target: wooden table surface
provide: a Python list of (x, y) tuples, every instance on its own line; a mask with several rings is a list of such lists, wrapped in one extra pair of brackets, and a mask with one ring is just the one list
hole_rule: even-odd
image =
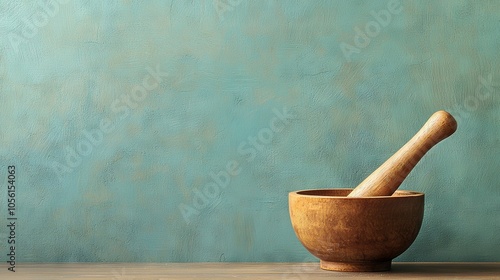
[(500, 279), (500, 263), (394, 263), (391, 272), (359, 273), (333, 272), (321, 270), (318, 263), (169, 263), (165, 264), (153, 263), (49, 263), (45, 264), (31, 263), (22, 264), (17, 265), (15, 273), (8, 271), (5, 264), (0, 265), (0, 279), (8, 280), (13, 279), (102, 279), (204, 279), (293, 279), (297, 280), (314, 279), (425, 279), (433, 278), (452, 279)]

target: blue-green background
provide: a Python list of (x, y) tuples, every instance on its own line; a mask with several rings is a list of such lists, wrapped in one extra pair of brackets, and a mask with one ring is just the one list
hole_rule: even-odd
[[(1, 0), (0, 5), (0, 224), (7, 224), (7, 165), (17, 166), (17, 255), (19, 261), (53, 262), (98, 261), (155, 262), (245, 261), (270, 262), (314, 260), (296, 238), (289, 221), (287, 193), (297, 189), (353, 187), (407, 141), (435, 110), (446, 109), (456, 116), (460, 125), (457, 132), (428, 153), (400, 188), (426, 192), (425, 220), (416, 242), (398, 261), (500, 261), (500, 100), (500, 1), (403, 1), (400, 14), (392, 14), (390, 22), (363, 48), (346, 59), (340, 44), (354, 45), (355, 27), (362, 29), (375, 18), (371, 13), (386, 9), (388, 1), (220, 1), (68, 1), (58, 4), (59, 10), (28, 39), (21, 34), (25, 25), (43, 11), (38, 1)], [(192, 206), (194, 194), (212, 180), (208, 173), (222, 171), (230, 160), (239, 161), (241, 170), (221, 193), (187, 223), (178, 206)], [(109, 117), (115, 127), (79, 164), (58, 178), (53, 164), (66, 164), (66, 152), (86, 139), (83, 132), (97, 129), (101, 120)], [(112, 102), (127, 94), (148, 75), (147, 66), (170, 74), (121, 121), (112, 109)], [(237, 149), (267, 129), (277, 110), (287, 108), (295, 117), (250, 159)], [(5, 225), (0, 228), (0, 260), (6, 260), (7, 231)], [(25, 39), (20, 44), (12, 44), (13, 33)], [(480, 79), (492, 82), (485, 88)]]

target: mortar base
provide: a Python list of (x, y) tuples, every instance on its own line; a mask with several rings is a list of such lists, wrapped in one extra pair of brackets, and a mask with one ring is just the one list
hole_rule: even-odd
[(336, 271), (351, 272), (372, 272), (387, 271), (391, 269), (391, 260), (387, 261), (377, 262), (378, 261), (370, 262), (333, 262), (320, 260), (320, 268), (326, 270)]

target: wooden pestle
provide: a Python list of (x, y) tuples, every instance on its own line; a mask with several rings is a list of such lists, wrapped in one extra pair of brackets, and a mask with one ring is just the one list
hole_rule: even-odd
[(445, 111), (438, 111), (432, 115), (420, 130), (399, 150), (355, 188), (347, 197), (385, 196), (391, 196), (396, 190), (414, 167), (424, 155), (428, 151), (435, 145), (442, 140), (453, 134), (457, 128), (457, 124), (452, 115)]

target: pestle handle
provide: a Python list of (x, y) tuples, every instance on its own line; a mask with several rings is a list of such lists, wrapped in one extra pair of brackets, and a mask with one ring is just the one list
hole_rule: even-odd
[(427, 151), (442, 140), (453, 134), (457, 128), (457, 124), (452, 115), (445, 111), (438, 111), (432, 115), (419, 131), (399, 150), (354, 189), (347, 197), (385, 196), (391, 196), (397, 189), (410, 172)]

